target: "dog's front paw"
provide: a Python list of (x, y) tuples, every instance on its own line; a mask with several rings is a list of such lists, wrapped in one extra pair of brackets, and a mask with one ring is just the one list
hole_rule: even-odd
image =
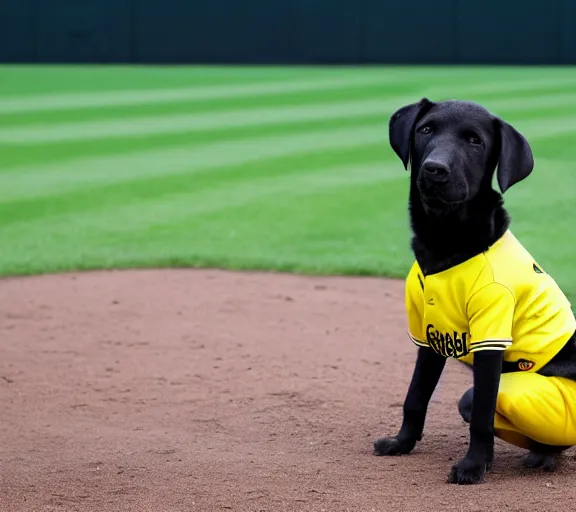
[(455, 465), (453, 465), (447, 482), (462, 485), (467, 485), (478, 484), (484, 481), (485, 474), (488, 466), (489, 465), (484, 462), (465, 458)]
[(374, 454), (378, 456), (386, 456), (407, 454), (411, 452), (415, 445), (415, 442), (400, 439), (397, 437), (390, 437), (386, 438), (379, 438), (374, 443)]

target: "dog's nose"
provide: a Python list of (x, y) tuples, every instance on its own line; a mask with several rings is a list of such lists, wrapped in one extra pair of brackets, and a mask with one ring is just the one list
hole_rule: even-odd
[(428, 178), (439, 182), (446, 181), (450, 172), (448, 166), (439, 162), (432, 161), (428, 161), (424, 163), (423, 168)]

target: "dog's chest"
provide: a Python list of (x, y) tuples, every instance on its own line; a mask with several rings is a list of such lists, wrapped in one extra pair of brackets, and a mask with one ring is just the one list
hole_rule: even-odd
[(432, 275), (426, 277), (424, 289), (423, 328), (428, 344), (438, 352), (447, 357), (463, 357), (467, 352), (470, 339), (469, 328), (469, 323), (466, 312), (466, 299), (468, 292), (466, 285), (461, 279), (446, 275)]

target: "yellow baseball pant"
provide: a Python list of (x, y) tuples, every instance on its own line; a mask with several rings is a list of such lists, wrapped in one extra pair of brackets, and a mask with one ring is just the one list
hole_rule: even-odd
[[(531, 439), (541, 444), (566, 447), (576, 445), (576, 381), (559, 377), (546, 377), (533, 372), (512, 372), (501, 375), (494, 423), (495, 435), (505, 441), (523, 448), (531, 449)], [(466, 421), (470, 421), (462, 411), (471, 407), (472, 389), (464, 394), (459, 405), (460, 411)]]

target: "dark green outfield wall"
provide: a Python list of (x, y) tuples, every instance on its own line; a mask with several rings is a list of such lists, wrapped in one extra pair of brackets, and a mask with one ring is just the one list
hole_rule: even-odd
[(0, 0), (0, 62), (184, 63), (311, 64), (327, 63), (466, 64), (576, 64), (576, 0), (485, 0), (478, 2), (459, 0), (209, 0), (191, 0)]

